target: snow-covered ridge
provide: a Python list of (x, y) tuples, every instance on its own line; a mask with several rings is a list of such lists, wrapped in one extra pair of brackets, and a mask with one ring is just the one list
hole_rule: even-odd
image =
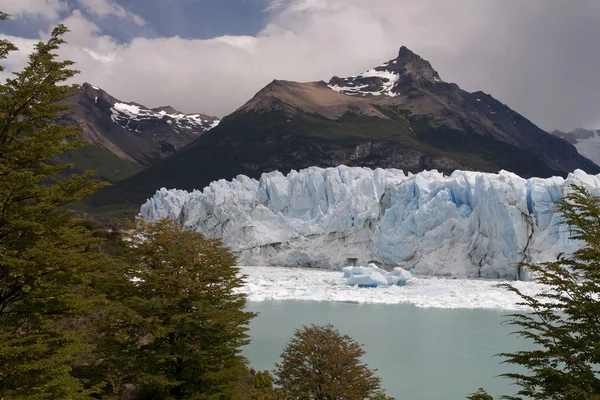
[(200, 128), (207, 131), (217, 126), (220, 122), (217, 118), (216, 120), (202, 119), (200, 114), (167, 113), (166, 111), (157, 111), (141, 107), (135, 104), (121, 103), (115, 103), (111, 109), (111, 117), (112, 121), (129, 130), (140, 132), (139, 127), (139, 123), (143, 121), (149, 121), (153, 119), (161, 120), (164, 119), (177, 131), (178, 129), (191, 130), (197, 130)]
[(213, 182), (202, 191), (160, 190), (141, 207), (141, 216), (150, 222), (173, 217), (188, 229), (199, 231), (210, 237), (219, 237), (236, 252), (242, 265), (258, 265), (316, 267), (336, 269), (352, 264), (363, 265), (372, 261), (391, 266), (400, 266), (417, 274), (459, 277), (522, 278), (526, 275), (514, 266), (522, 260), (541, 261), (554, 258), (560, 251), (572, 252), (579, 244), (568, 238), (568, 230), (561, 222), (560, 215), (553, 213), (553, 202), (561, 197), (570, 184), (583, 184), (600, 195), (600, 176), (589, 175), (579, 170), (569, 175), (566, 180), (560, 177), (524, 179), (505, 171), (495, 174), (458, 171), (449, 176), (433, 171), (405, 175), (401, 170), (340, 167), (325, 169), (314, 167), (284, 175), (278, 172), (265, 173), (259, 181), (240, 175), (235, 180)]

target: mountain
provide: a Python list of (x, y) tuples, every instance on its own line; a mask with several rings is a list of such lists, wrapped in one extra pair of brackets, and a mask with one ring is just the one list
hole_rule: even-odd
[(600, 130), (588, 130), (579, 128), (571, 132), (563, 132), (559, 130), (556, 130), (550, 133), (556, 136), (564, 139), (575, 146), (580, 154), (593, 161), (596, 165), (600, 165)]
[(496, 172), (505, 169), (525, 177), (563, 175), (578, 168), (590, 173), (600, 173), (600, 168), (579, 154), (573, 145), (540, 129), (524, 117), (487, 94), (480, 92), (470, 93), (460, 89), (456, 84), (444, 82), (428, 62), (403, 46), (397, 57), (365, 73), (347, 78), (334, 77), (328, 82), (301, 83), (277, 80), (270, 83), (239, 109), (227, 117), (214, 129), (201, 136), (181, 151), (140, 173), (100, 193), (94, 200), (98, 205), (119, 202), (141, 203), (158, 188), (201, 189), (214, 180), (235, 178), (240, 173), (256, 179), (263, 172), (278, 170), (285, 173), (313, 166), (328, 167), (340, 165), (391, 168), (396, 168), (415, 173), (429, 168), (448, 173), (458, 169)]
[(337, 269), (350, 265), (365, 265), (371, 261), (386, 266), (400, 266), (419, 274), (460, 277), (506, 279), (525, 278), (515, 266), (522, 261), (536, 262), (554, 259), (561, 252), (571, 252), (579, 247), (579, 243), (569, 239), (569, 229), (561, 225), (562, 217), (554, 209), (554, 204), (571, 184), (585, 185), (593, 194), (600, 194), (600, 178), (578, 170), (566, 178), (524, 179), (505, 171), (496, 174), (456, 171), (448, 177), (432, 170), (411, 175), (393, 169), (372, 169), (342, 167), (323, 169), (314, 167), (285, 175), (278, 172), (264, 173), (258, 181), (241, 175), (232, 181), (215, 181), (202, 191), (160, 190), (140, 208), (142, 217), (151, 222), (166, 218), (175, 219), (186, 228), (221, 240), (237, 254), (240, 265), (262, 265)]
[(120, 101), (99, 88), (84, 82), (79, 92), (63, 101), (72, 108), (60, 118), (60, 123), (83, 127), (83, 138), (89, 143), (83, 148), (60, 157), (60, 161), (74, 163), (77, 172), (92, 168), (97, 170), (100, 178), (114, 182), (132, 175), (181, 149), (198, 137), (219, 124), (219, 119), (201, 114), (184, 114), (168, 106), (151, 109), (137, 103)]

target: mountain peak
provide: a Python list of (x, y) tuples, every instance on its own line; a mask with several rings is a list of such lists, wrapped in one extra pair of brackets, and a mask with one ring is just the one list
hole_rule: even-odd
[(398, 58), (406, 58), (417, 55), (414, 52), (405, 46), (401, 46), (399, 51)]
[(334, 90), (348, 95), (359, 96), (383, 96), (394, 97), (405, 91), (410, 89), (415, 86), (431, 86), (442, 82), (438, 74), (427, 60), (425, 60), (404, 45), (399, 50), (398, 57), (382, 64), (364, 73), (346, 78), (334, 77), (329, 81), (329, 87)]

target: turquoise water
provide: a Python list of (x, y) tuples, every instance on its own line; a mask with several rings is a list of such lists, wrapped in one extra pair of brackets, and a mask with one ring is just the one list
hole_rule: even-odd
[(255, 369), (273, 369), (285, 345), (296, 329), (309, 324), (331, 324), (364, 345), (367, 353), (363, 359), (372, 367), (377, 369), (387, 393), (399, 400), (447, 400), (462, 399), (482, 386), (492, 395), (514, 394), (515, 388), (509, 381), (495, 376), (502, 373), (515, 371), (514, 367), (500, 364), (501, 359), (493, 356), (499, 352), (514, 351), (526, 348), (528, 344), (525, 340), (509, 334), (512, 330), (511, 326), (501, 325), (506, 313), (494, 310), (468, 309), (432, 309), (419, 308), (409, 305), (361, 304), (326, 302), (285, 301), (248, 302), (248, 309), (261, 314), (253, 320), (250, 328), (251, 344), (244, 349), (244, 354)]

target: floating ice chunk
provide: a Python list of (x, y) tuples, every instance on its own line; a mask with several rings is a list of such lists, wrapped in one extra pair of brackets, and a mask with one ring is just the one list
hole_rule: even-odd
[(407, 280), (411, 278), (411, 274), (407, 271), (401, 268), (397, 268), (391, 273), (388, 272), (380, 268), (374, 264), (368, 264), (368, 267), (347, 267), (343, 268), (343, 277), (346, 279), (344, 284), (349, 286), (368, 287), (372, 288), (377, 287), (402, 286), (406, 284)]

